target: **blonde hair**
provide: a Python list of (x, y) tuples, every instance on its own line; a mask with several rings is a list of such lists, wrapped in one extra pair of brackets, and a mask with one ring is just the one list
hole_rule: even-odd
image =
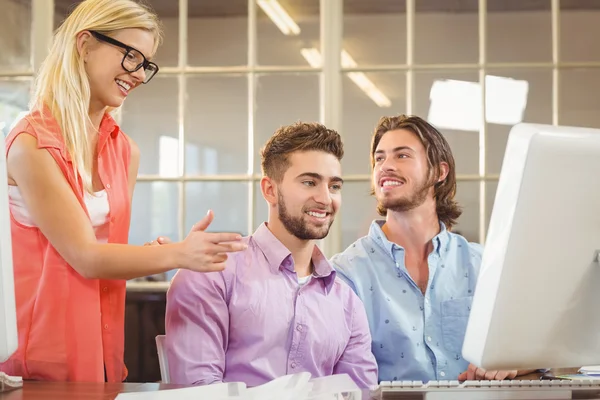
[(72, 12), (55, 32), (52, 45), (49, 54), (41, 66), (35, 82), (35, 87), (31, 106), (42, 109), (46, 106), (58, 123), (68, 153), (72, 160), (75, 177), (80, 176), (85, 191), (92, 192), (92, 175), (93, 153), (90, 148), (90, 138), (88, 133), (93, 127), (89, 116), (90, 96), (90, 87), (83, 61), (77, 49), (77, 35), (84, 30), (94, 30), (106, 34), (123, 29), (134, 28), (147, 30), (155, 36), (153, 55), (162, 40), (162, 30), (157, 15), (146, 6), (132, 0), (84, 0)]

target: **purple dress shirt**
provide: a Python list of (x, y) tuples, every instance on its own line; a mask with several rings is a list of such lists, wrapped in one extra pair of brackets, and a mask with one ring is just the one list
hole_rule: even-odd
[(208, 384), (218, 382), (245, 382), (249, 387), (259, 385), (281, 376), (306, 371), (315, 377), (347, 373), (361, 389), (377, 384), (377, 365), (371, 350), (371, 338), (364, 306), (349, 286), (336, 277), (336, 273), (316, 245), (312, 257), (315, 273), (303, 287), (299, 285), (290, 251), (262, 224), (251, 237), (244, 238), (249, 246), (245, 251), (229, 254), (225, 271), (209, 273), (180, 270), (173, 279), (167, 297), (165, 344), (171, 381), (182, 384)]

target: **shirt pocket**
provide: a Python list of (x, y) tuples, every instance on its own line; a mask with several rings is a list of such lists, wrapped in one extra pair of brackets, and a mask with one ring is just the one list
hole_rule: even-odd
[(446, 349), (457, 354), (461, 354), (467, 325), (473, 297), (472, 296), (444, 301), (441, 304), (441, 324), (443, 341)]

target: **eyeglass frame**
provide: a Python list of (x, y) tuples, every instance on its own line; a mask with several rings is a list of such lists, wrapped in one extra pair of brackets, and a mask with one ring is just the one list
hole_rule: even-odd
[[(132, 73), (137, 71), (144, 66), (145, 70), (150, 64), (156, 68), (156, 72), (147, 80), (141, 83), (146, 84), (159, 72), (159, 68), (157, 64), (148, 60), (142, 52), (135, 48), (127, 45), (113, 38), (93, 30), (89, 30), (93, 37), (100, 41), (119, 47), (126, 50), (121, 63), (122, 68), (127, 72)], [(142, 56), (144, 61), (138, 65), (135, 69), (131, 70), (125, 67), (124, 63), (127, 56), (132, 50), (136, 51)]]

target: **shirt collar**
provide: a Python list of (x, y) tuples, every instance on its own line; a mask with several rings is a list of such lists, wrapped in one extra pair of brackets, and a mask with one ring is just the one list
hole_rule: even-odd
[[(256, 230), (252, 236), (253, 240), (264, 254), (272, 272), (276, 273), (284, 268), (292, 272), (294, 271), (294, 262), (290, 251), (275, 236), (269, 229), (266, 223), (262, 223)], [(325, 285), (326, 294), (330, 292), (335, 281), (336, 273), (332, 266), (317, 245), (315, 245), (311, 259), (314, 267), (314, 271), (313, 275), (317, 278), (322, 278)]]
[[(374, 220), (371, 224), (368, 235), (372, 240), (378, 244), (392, 256), (394, 248), (403, 249), (400, 245), (390, 242), (387, 238), (381, 227), (385, 224), (385, 220)], [(449, 242), (449, 234), (444, 223), (440, 221), (440, 231), (432, 240), (435, 252), (441, 257), (442, 252), (446, 250)]]

